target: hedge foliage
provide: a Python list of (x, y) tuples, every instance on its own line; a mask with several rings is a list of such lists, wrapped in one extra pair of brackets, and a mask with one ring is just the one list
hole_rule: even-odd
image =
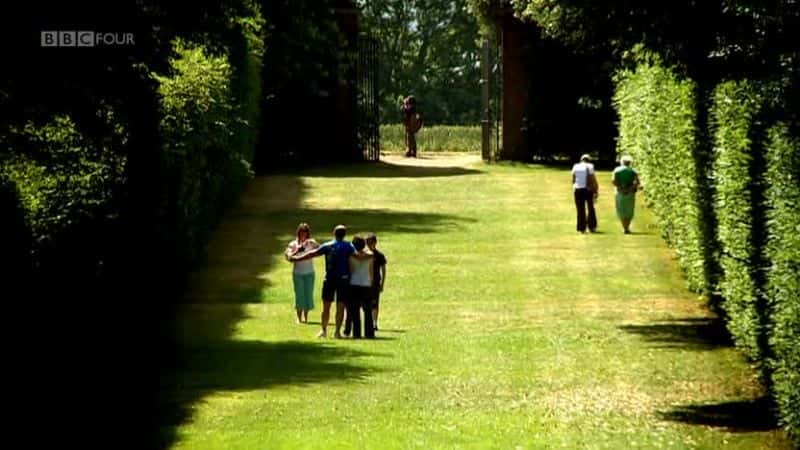
[(645, 200), (655, 211), (661, 231), (678, 256), (679, 263), (686, 275), (689, 288), (697, 292), (707, 291), (707, 282), (704, 269), (705, 259), (701, 218), (703, 205), (698, 203), (698, 174), (694, 159), (696, 150), (696, 122), (694, 85), (690, 80), (680, 79), (668, 68), (664, 67), (657, 56), (641, 52), (641, 64), (633, 70), (624, 70), (617, 75), (614, 102), (619, 115), (619, 136), (616, 149), (619, 155), (628, 154), (633, 157), (633, 166), (638, 172), (645, 191)]
[[(245, 11), (228, 19), (227, 32), (220, 35), (190, 35), (187, 40), (175, 39), (172, 44), (175, 56), (170, 60), (171, 72), (159, 76), (154, 68), (151, 75), (160, 100), (159, 109), (147, 112), (160, 120), (157, 139), (161, 145), (159, 158), (154, 159), (153, 180), (160, 195), (159, 216), (159, 260), (168, 261), (165, 266), (175, 268), (175, 279), (181, 279), (182, 271), (202, 256), (209, 233), (229, 205), (235, 201), (250, 176), (257, 141), (261, 107), (262, 63), (264, 52), (264, 20), (254, 2), (244, 2)], [(128, 160), (130, 133), (124, 120), (116, 116), (113, 103), (98, 99), (91, 99), (75, 113), (66, 108), (60, 113), (46, 114), (4, 127), (0, 141), (0, 175), (6, 182), (3, 188), (3, 214), (11, 217), (15, 208), (20, 209), (24, 228), (17, 235), (29, 235), (31, 239), (24, 252), (30, 259), (33, 276), (85, 284), (111, 268), (108, 264), (120, 250), (120, 214), (129, 198)], [(85, 113), (87, 108), (96, 108), (87, 122)]]
[(101, 270), (109, 250), (107, 244), (113, 240), (113, 224), (116, 217), (116, 207), (124, 180), (125, 159), (114, 151), (115, 141), (122, 138), (120, 129), (114, 125), (113, 114), (109, 111), (100, 111), (111, 133), (102, 139), (90, 139), (82, 134), (68, 115), (56, 116), (49, 122), (39, 125), (29, 122), (20, 128), (10, 130), (11, 151), (2, 164), (3, 177), (11, 181), (18, 196), (27, 234), (31, 239), (28, 251), (40, 275), (63, 280), (81, 270), (96, 274)]
[[(697, 123), (705, 114), (702, 99), (693, 98), (694, 87), (692, 81), (679, 79), (654, 56), (638, 49), (638, 66), (632, 70), (621, 71), (616, 80), (615, 102), (620, 116), (618, 152), (631, 154), (645, 186), (647, 202), (653, 207), (666, 238), (675, 250), (692, 288), (699, 288), (707, 294), (719, 294), (727, 327), (736, 344), (759, 369), (759, 375), (775, 401), (780, 421), (796, 443), (800, 443), (800, 310), (800, 199), (800, 133), (789, 108), (781, 102), (792, 95), (785, 84), (763, 81), (726, 81), (716, 86), (708, 113), (708, 124)], [(718, 265), (721, 271), (718, 277), (711, 278), (707, 268)], [(716, 225), (710, 234), (704, 221), (709, 216)], [(709, 134), (698, 132), (707, 126)]]
[(800, 348), (798, 344), (800, 340), (800, 214), (797, 209), (800, 204), (800, 141), (787, 124), (780, 122), (770, 128), (768, 133), (766, 178), (768, 182), (765, 191), (768, 238), (765, 253), (768, 262), (766, 290), (771, 312), (771, 333), (769, 341), (773, 358), (770, 365), (774, 395), (780, 414), (782, 423), (796, 442), (800, 444)]
[(195, 260), (200, 252), (220, 209), (227, 190), (242, 185), (248, 174), (248, 163), (233, 146), (238, 112), (231, 91), (231, 68), (225, 56), (209, 56), (203, 49), (178, 42), (176, 46), (178, 57), (171, 62), (176, 75), (168, 77), (157, 77), (162, 101), (161, 131), (163, 146), (163, 164), (167, 182), (163, 194), (164, 235), (171, 237), (177, 255), (183, 255), (186, 263)]
[(238, 128), (234, 135), (234, 146), (246, 162), (253, 163), (259, 134), (259, 125), (261, 117), (262, 75), (263, 62), (265, 49), (264, 34), (265, 21), (256, 5), (251, 4), (248, 16), (234, 18), (232, 26), (235, 30), (235, 42), (229, 50), (229, 58), (232, 68), (232, 94), (238, 105), (240, 117), (236, 122)]
[(159, 83), (161, 102), (162, 173), (165, 179), (161, 197), (161, 239), (168, 248), (170, 260), (184, 270), (203, 257), (209, 235), (227, 207), (234, 203), (253, 173), (252, 166), (257, 142), (260, 117), (262, 82), (261, 73), (264, 51), (264, 21), (256, 4), (246, 3), (246, 15), (231, 17), (229, 25), (231, 32), (221, 51), (216, 48), (206, 48), (199, 42), (180, 40), (174, 42), (176, 57), (170, 60), (172, 71), (170, 76), (153, 75)]
[(721, 245), (720, 264), (723, 271), (719, 286), (724, 301), (723, 306), (728, 316), (728, 328), (737, 343), (753, 361), (759, 361), (763, 358), (760, 340), (764, 332), (762, 314), (767, 313), (759, 307), (760, 297), (758, 275), (763, 269), (760, 257), (760, 249), (763, 244), (759, 224), (764, 221), (759, 215), (761, 209), (758, 204), (759, 200), (760, 167), (758, 153), (761, 149), (754, 140), (758, 132), (756, 122), (762, 106), (756, 87), (747, 81), (727, 81), (715, 89), (710, 119), (713, 130), (714, 152), (715, 208), (718, 220), (718, 238)]

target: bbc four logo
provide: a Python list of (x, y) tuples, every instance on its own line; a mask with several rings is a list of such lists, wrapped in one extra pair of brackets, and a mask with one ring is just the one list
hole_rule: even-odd
[(41, 31), (41, 47), (86, 47), (109, 46), (130, 46), (135, 44), (133, 33), (121, 32), (72, 31)]

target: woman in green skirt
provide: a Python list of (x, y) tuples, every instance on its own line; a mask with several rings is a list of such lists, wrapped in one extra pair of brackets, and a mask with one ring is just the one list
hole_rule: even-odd
[(639, 180), (638, 175), (634, 169), (630, 167), (632, 162), (632, 157), (626, 155), (621, 158), (621, 165), (613, 171), (613, 183), (616, 188), (615, 200), (617, 217), (621, 220), (625, 234), (630, 234), (629, 226), (634, 216), (635, 202), (635, 194), (639, 187)]

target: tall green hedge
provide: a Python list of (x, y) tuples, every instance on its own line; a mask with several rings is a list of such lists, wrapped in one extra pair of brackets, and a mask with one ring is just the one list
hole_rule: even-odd
[(169, 252), (169, 259), (184, 269), (202, 258), (210, 233), (226, 209), (237, 200), (252, 172), (252, 166), (261, 123), (262, 70), (264, 53), (264, 21), (257, 2), (244, 1), (238, 14), (230, 17), (222, 40), (206, 35), (190, 40), (176, 40), (173, 45), (177, 56), (171, 60), (172, 74), (168, 76), (153, 75), (158, 80), (161, 99), (161, 123), (160, 130), (163, 146), (162, 172), (166, 184), (162, 187), (161, 236)]
[[(197, 260), (202, 255), (208, 235), (226, 207), (235, 201), (250, 176), (260, 120), (264, 22), (256, 2), (242, 2), (245, 9), (227, 19), (227, 31), (220, 34), (189, 34), (192, 41), (174, 41), (176, 57), (171, 61), (172, 71), (167, 75), (152, 75), (159, 87), (160, 109), (142, 112), (159, 118), (160, 167), (139, 168), (141, 173), (154, 171), (153, 189), (160, 193), (159, 215), (161, 260), (171, 261), (165, 266), (175, 269), (175, 279), (181, 278), (180, 268)], [(104, 271), (114, 271), (110, 261), (119, 261), (121, 234), (120, 217), (133, 188), (128, 177), (130, 141), (125, 121), (114, 108), (120, 106), (99, 96), (87, 100), (73, 111), (68, 108), (59, 113), (45, 111), (4, 127), (0, 132), (0, 173), (20, 208), (25, 234), (31, 237), (28, 254), (36, 277), (88, 284)]]
[(90, 139), (78, 130), (75, 123), (69, 116), (60, 115), (43, 124), (26, 123), (23, 127), (10, 129), (11, 152), (3, 161), (1, 171), (17, 193), (26, 229), (24, 234), (31, 237), (30, 255), (38, 276), (64, 280), (82, 272), (93, 275), (101, 271), (113, 240), (113, 226), (124, 180), (125, 158), (114, 151), (115, 139), (121, 139), (121, 133), (110, 110), (97, 112), (107, 126), (108, 134), (102, 138)]
[(633, 50), (638, 66), (633, 70), (623, 70), (617, 75), (615, 101), (620, 118), (618, 152), (632, 154), (646, 189), (646, 200), (653, 207), (666, 238), (677, 252), (692, 288), (704, 286), (707, 294), (721, 297), (721, 306), (728, 330), (739, 348), (758, 367), (760, 377), (777, 404), (779, 419), (796, 444), (800, 444), (800, 264), (800, 125), (788, 101), (793, 99), (791, 79), (725, 81), (717, 85), (710, 97), (711, 105), (707, 115), (708, 124), (698, 123), (706, 114), (704, 98), (693, 98), (694, 84), (689, 80), (681, 80), (670, 70), (662, 66), (658, 58), (638, 48)]
[(245, 5), (249, 8), (248, 15), (234, 18), (231, 25), (234, 31), (234, 41), (229, 50), (229, 58), (232, 68), (232, 93), (238, 108), (240, 118), (236, 121), (237, 129), (234, 135), (234, 145), (237, 150), (248, 163), (253, 163), (259, 133), (261, 114), (262, 72), (265, 48), (264, 39), (264, 32), (265, 22), (257, 5), (249, 2)]
[(731, 81), (720, 84), (715, 90), (711, 112), (715, 158), (713, 171), (716, 189), (715, 205), (718, 221), (718, 237), (721, 247), (720, 263), (723, 273), (718, 287), (724, 299), (723, 307), (729, 317), (728, 328), (737, 343), (753, 361), (758, 362), (763, 358), (764, 314), (760, 289), (759, 275), (763, 270), (760, 251), (763, 245), (762, 222), (760, 200), (761, 165), (758, 118), (762, 108), (762, 102), (756, 86), (746, 81)]
[(679, 263), (686, 275), (689, 288), (697, 293), (707, 291), (707, 282), (704, 268), (705, 260), (701, 218), (701, 208), (707, 207), (698, 203), (698, 175), (695, 160), (697, 134), (694, 89), (692, 81), (678, 78), (673, 71), (663, 65), (658, 57), (641, 51), (638, 66), (633, 70), (623, 70), (617, 74), (614, 101), (619, 117), (618, 154), (631, 154), (634, 159), (633, 167), (638, 171), (644, 188), (645, 200), (655, 211), (661, 231), (678, 256)]
[(768, 129), (766, 178), (768, 182), (765, 191), (768, 238), (765, 254), (768, 261), (766, 291), (772, 313), (771, 320), (771, 334), (769, 342), (773, 357), (771, 362), (773, 394), (779, 409), (781, 421), (795, 441), (800, 444), (800, 345), (800, 257), (800, 213), (798, 209), (800, 202), (800, 142), (787, 124), (779, 123)]
[(189, 264), (200, 256), (211, 229), (222, 211), (229, 188), (242, 186), (250, 173), (249, 163), (235, 145), (241, 110), (232, 95), (230, 63), (224, 55), (210, 56), (203, 48), (190, 46), (179, 40), (176, 44), (177, 57), (172, 62), (174, 76), (157, 76), (162, 103), (161, 133), (163, 145), (163, 169), (167, 182), (164, 188), (162, 209), (165, 239), (171, 242), (175, 256), (181, 259), (178, 263)]

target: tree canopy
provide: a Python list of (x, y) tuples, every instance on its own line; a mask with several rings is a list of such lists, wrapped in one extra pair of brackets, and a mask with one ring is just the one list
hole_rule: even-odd
[(470, 0), (470, 8), (486, 21), (507, 11), (524, 21), (535, 23), (541, 30), (542, 35), (558, 40), (578, 52), (591, 52), (604, 54), (609, 61), (622, 62), (630, 49), (638, 43), (659, 51), (666, 62), (681, 67), (697, 78), (724, 76), (734, 73), (766, 74), (785, 71), (788, 67), (797, 64), (800, 33), (800, 4), (795, 0), (679, 0), (667, 2), (634, 3), (626, 0), (613, 0), (601, 2), (585, 0)]
[(381, 112), (383, 122), (391, 123), (400, 121), (399, 107), (401, 98), (408, 95), (416, 96), (428, 123), (441, 123), (454, 124), (477, 123), (480, 118), (480, 98), (479, 93), (480, 65), (478, 22), (462, 0), (362, 0), (358, 2), (362, 9), (362, 26), (377, 39), (379, 48)]

